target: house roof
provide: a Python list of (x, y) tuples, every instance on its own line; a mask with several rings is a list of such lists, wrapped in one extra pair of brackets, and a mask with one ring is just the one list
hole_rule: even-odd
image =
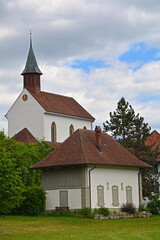
[[(152, 146), (152, 149), (155, 150), (158, 146), (159, 153), (160, 151), (160, 134), (155, 130), (149, 135), (151, 136), (148, 136), (145, 142), (146, 145)], [(156, 160), (156, 161), (160, 162), (160, 156), (159, 154)]]
[(95, 120), (93, 116), (88, 113), (76, 100), (71, 97), (68, 97), (56, 94), (45, 92), (41, 91), (40, 94), (36, 95), (34, 93), (30, 92), (31, 94), (36, 100), (47, 112), (51, 112), (61, 114), (70, 115), (83, 118), (90, 119), (93, 121)]
[(159, 152), (160, 150), (160, 135), (155, 129), (147, 138), (145, 142), (145, 144), (150, 146), (153, 145), (152, 148), (153, 149), (155, 150), (158, 146)]
[(101, 133), (101, 141), (102, 139), (101, 153), (96, 147), (96, 142), (95, 131), (88, 130), (82, 129), (78, 129), (68, 138), (54, 151), (49, 154), (46, 158), (39, 162), (35, 164), (30, 168), (34, 169), (38, 169), (59, 166), (83, 165), (99, 165), (118, 166), (139, 167), (137, 168), (146, 167), (151, 167), (146, 163), (141, 161), (123, 147), (116, 141), (110, 136), (104, 132)]
[(33, 136), (27, 128), (25, 128), (23, 129), (15, 135), (13, 137), (14, 140), (18, 142), (29, 143), (36, 144), (37, 142), (36, 138)]

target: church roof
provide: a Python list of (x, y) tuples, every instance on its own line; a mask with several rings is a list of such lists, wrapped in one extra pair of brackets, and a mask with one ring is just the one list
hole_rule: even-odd
[(18, 142), (22, 142), (26, 144), (27, 143), (32, 144), (30, 143), (34, 144), (38, 143), (37, 142), (36, 138), (33, 136), (27, 128), (25, 128), (19, 132), (15, 135), (13, 137), (14, 140)]
[(28, 55), (26, 63), (25, 68), (23, 71), (21, 75), (29, 74), (33, 73), (32, 74), (36, 73), (37, 74), (42, 75), (42, 73), (39, 68), (37, 63), (36, 59), (32, 46), (32, 41), (30, 37), (30, 46)]
[[(36, 144), (38, 141), (36, 139), (30, 132), (27, 128), (24, 128), (15, 135), (13, 137), (14, 140), (18, 142), (22, 142), (26, 144), (27, 143), (32, 144)], [(59, 147), (61, 143), (57, 142), (44, 141), (47, 145), (53, 148), (55, 148)]]
[(87, 165), (99, 165), (116, 166), (139, 167), (137, 168), (146, 167), (152, 167), (144, 162), (139, 160), (132, 154), (123, 147), (121, 145), (105, 132), (101, 132), (101, 141), (102, 139), (101, 151), (97, 151), (96, 142), (95, 131), (79, 129), (68, 138), (54, 151), (49, 154), (46, 158), (39, 162), (34, 165), (30, 168), (37, 169), (60, 166), (64, 166)]
[(76, 100), (71, 97), (68, 97), (56, 94), (45, 92), (41, 91), (38, 95), (34, 94), (35, 93), (30, 92), (31, 94), (42, 107), (48, 112), (52, 112), (60, 114), (70, 115), (74, 116), (79, 117), (90, 119), (94, 121), (94, 117), (87, 112)]

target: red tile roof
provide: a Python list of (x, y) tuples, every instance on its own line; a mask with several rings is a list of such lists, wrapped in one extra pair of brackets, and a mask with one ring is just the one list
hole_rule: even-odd
[(143, 162), (138, 159), (132, 154), (124, 148), (116, 141), (110, 136), (104, 132), (101, 133), (102, 142), (101, 151), (100, 153), (96, 147), (96, 141), (95, 132), (90, 130), (78, 129), (68, 138), (54, 151), (49, 154), (46, 158), (34, 165), (30, 168), (38, 168), (38, 169), (42, 168), (59, 166), (72, 165), (104, 165), (117, 166), (142, 167), (151, 167), (147, 163)]
[[(155, 130), (149, 135), (151, 136), (148, 136), (145, 142), (145, 144), (150, 146), (153, 145), (152, 148), (154, 151), (158, 146), (159, 153), (160, 151), (160, 134)], [(159, 154), (156, 160), (156, 161), (160, 162), (160, 156)]]
[(146, 145), (153, 145), (152, 148), (152, 149), (156, 149), (156, 147), (158, 147), (160, 152), (160, 134), (155, 130), (150, 134), (152, 135), (148, 136), (145, 142)]
[(62, 144), (58, 142), (55, 142), (45, 141), (46, 144), (53, 148), (56, 148), (60, 146)]
[(55, 94), (41, 91), (39, 95), (37, 95), (33, 94), (30, 90), (30, 92), (32, 95), (37, 101), (46, 111), (51, 112), (69, 115), (90, 119), (93, 121), (95, 120), (93, 116), (88, 113), (80, 104), (73, 99), (73, 98)]
[(15, 135), (13, 136), (14, 140), (18, 142), (22, 142), (26, 144), (27, 143), (31, 143), (29, 144), (33, 143), (31, 144), (36, 144), (37, 142), (36, 138), (33, 136), (27, 128), (25, 128), (19, 132)]

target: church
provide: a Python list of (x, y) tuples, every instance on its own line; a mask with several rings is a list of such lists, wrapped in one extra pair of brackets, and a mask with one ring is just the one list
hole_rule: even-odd
[(42, 74), (38, 66), (32, 46), (32, 39), (30, 39), (30, 47), (25, 68), (21, 75), (23, 75), (23, 90), (19, 96), (6, 115), (6, 117), (8, 120), (8, 133), (9, 137), (12, 137), (26, 127), (32, 135), (39, 140), (42, 139), (53, 142), (62, 142), (73, 133), (76, 129), (81, 128), (92, 130), (92, 124), (95, 120), (93, 116), (88, 113), (80, 104), (71, 97), (62, 96), (57, 94), (41, 91), (41, 81), (40, 77)]
[(137, 209), (142, 202), (142, 196), (141, 169), (150, 167), (151, 166), (139, 160), (105, 132), (102, 132), (99, 126), (92, 130), (92, 124), (95, 120), (93, 116), (89, 113), (77, 102), (73, 98), (41, 91), (41, 81), (40, 77), (42, 74), (38, 66), (32, 45), (32, 41), (30, 38), (30, 46), (28, 55), (26, 65), (22, 73), (23, 77), (23, 90), (6, 115), (8, 122), (8, 131), (9, 137), (14, 137), (18, 141), (36, 144), (37, 139), (43, 139), (49, 143), (53, 143), (55, 148), (45, 159), (31, 166), (31, 169), (38, 169), (42, 170), (42, 181), (41, 185), (46, 193), (46, 213), (60, 207), (72, 209), (79, 209), (87, 207), (95, 208), (102, 207), (106, 207), (112, 210), (120, 211), (122, 203), (133, 203)]

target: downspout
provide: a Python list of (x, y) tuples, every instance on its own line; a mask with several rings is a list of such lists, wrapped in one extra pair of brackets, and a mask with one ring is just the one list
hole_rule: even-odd
[(96, 166), (92, 168), (89, 170), (89, 195), (90, 205), (90, 209), (91, 207), (91, 171), (95, 169), (96, 167)]

